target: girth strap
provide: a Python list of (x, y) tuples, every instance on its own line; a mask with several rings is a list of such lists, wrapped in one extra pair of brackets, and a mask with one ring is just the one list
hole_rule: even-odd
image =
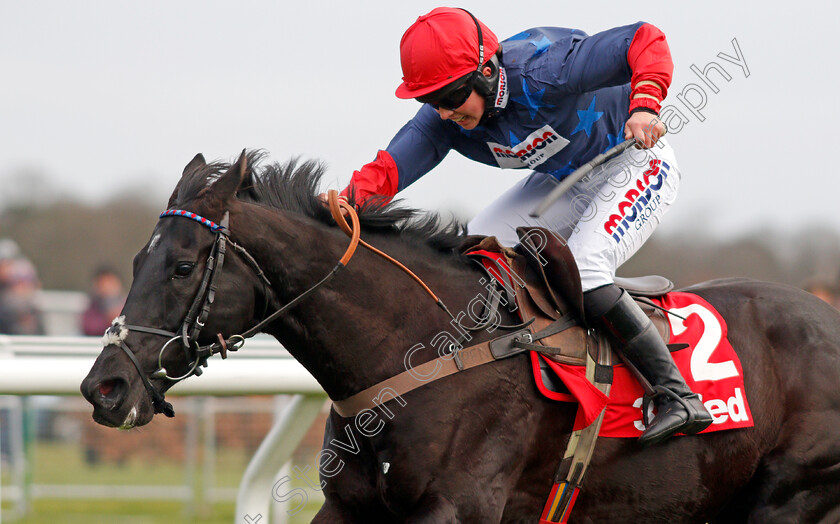
[(491, 362), (509, 357), (526, 351), (525, 349), (516, 347), (514, 342), (530, 340), (530, 329), (524, 329), (516, 332), (465, 348), (456, 350), (452, 353), (421, 364), (362, 391), (343, 400), (333, 402), (333, 406), (338, 414), (343, 417), (352, 417), (364, 410), (376, 407), (384, 391), (395, 397), (403, 395), (432, 381)]
[[(594, 452), (595, 446), (604, 417), (606, 408), (604, 408), (594, 422), (582, 430), (574, 431), (570, 436), (564, 456), (555, 474), (552, 488), (539, 521), (540, 524), (561, 523), (567, 522), (583, 482), (584, 477)], [(597, 333), (593, 339), (597, 346), (597, 361), (593, 359), (591, 352), (586, 351), (586, 378), (605, 394), (609, 395), (612, 383), (612, 352), (607, 340)]]
[(522, 349), (534, 351), (543, 354), (551, 355), (555, 361), (573, 364), (577, 364), (576, 359), (564, 357), (564, 348), (541, 345), (535, 343), (579, 324), (574, 315), (567, 313), (566, 315), (553, 322), (543, 329), (534, 334), (531, 340), (522, 341), (518, 340), (513, 343), (514, 346)]

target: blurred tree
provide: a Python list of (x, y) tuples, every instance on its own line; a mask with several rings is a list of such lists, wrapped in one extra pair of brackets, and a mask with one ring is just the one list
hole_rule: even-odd
[(140, 201), (126, 199), (112, 202), (98, 208), (64, 200), (49, 205), (34, 207), (11, 207), (0, 213), (0, 237), (8, 237), (16, 241), (22, 250), (32, 261), (38, 269), (44, 289), (88, 290), (90, 277), (95, 268), (104, 265), (112, 266), (126, 281), (130, 281), (132, 260), (135, 253), (146, 243), (157, 220), (159, 206)]
[(48, 181), (47, 175), (38, 168), (21, 168), (0, 176), (0, 187), (4, 188), (0, 194), (0, 209), (15, 209), (19, 210), (30, 209), (47, 206), (55, 202), (58, 197), (57, 193)]
[[(65, 200), (31, 206), (17, 205), (0, 210), (0, 237), (12, 238), (36, 266), (44, 288), (87, 291), (90, 275), (98, 266), (107, 265), (114, 267), (127, 285), (131, 283), (131, 267), (133, 256), (148, 240), (164, 202), (152, 202), (142, 199), (123, 199), (100, 206), (91, 206)], [(810, 227), (791, 233), (760, 231), (725, 241), (692, 233), (679, 237), (655, 236), (630, 260), (619, 269), (619, 275), (628, 276), (657, 273), (672, 279), (680, 287), (715, 278), (739, 276), (799, 285), (814, 275), (837, 280), (840, 269), (840, 233), (826, 228)], [(127, 194), (140, 195), (143, 191), (126, 191)]]
[(724, 242), (710, 238), (695, 238), (688, 242), (683, 238), (655, 237), (646, 243), (639, 252), (619, 269), (619, 276), (634, 276), (651, 273), (658, 273), (671, 279), (680, 287), (712, 279), (728, 277), (743, 277), (799, 285), (809, 277), (815, 275), (825, 275), (835, 278), (840, 268), (840, 234), (823, 229), (806, 228), (802, 231), (786, 234), (775, 232), (757, 232)]

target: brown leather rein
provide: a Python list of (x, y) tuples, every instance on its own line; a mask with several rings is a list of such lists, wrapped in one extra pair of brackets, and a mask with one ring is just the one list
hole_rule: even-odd
[[(333, 400), (333, 408), (341, 417), (352, 417), (363, 411), (379, 405), (384, 395), (395, 398), (441, 378), (484, 364), (525, 352), (529, 349), (546, 350), (559, 349), (532, 345), (537, 339), (527, 327), (533, 320), (513, 326), (497, 326), (506, 329), (524, 328), (491, 340), (464, 348), (454, 344), (450, 345), (450, 353), (437, 358), (393, 376), (343, 400)], [(358, 234), (358, 224), (355, 209), (337, 196), (337, 192), (333, 190), (328, 193), (328, 203), (333, 217), (341, 229), (348, 235)], [(393, 264), (413, 278), (449, 316), (456, 323), (463, 328), (437, 295), (416, 275), (401, 263), (363, 240), (359, 240), (360, 244)], [(346, 209), (353, 222), (353, 228), (350, 227), (341, 211)], [(475, 331), (486, 326), (482, 321), (475, 326), (464, 328), (469, 331)], [(493, 307), (498, 307), (498, 294), (496, 300)], [(494, 313), (490, 310), (488, 318)]]
[[(407, 274), (416, 281), (449, 316), (454, 319), (454, 317), (438, 296), (414, 273), (404, 265), (395, 259), (364, 241), (359, 238), (359, 225), (358, 216), (355, 210), (343, 197), (339, 197), (336, 190), (330, 190), (328, 193), (328, 202), (329, 208), (334, 219), (342, 231), (352, 238), (356, 238), (359, 244), (383, 258), (391, 263)], [(350, 217), (353, 223), (353, 228), (348, 224), (344, 215), (341, 211), (342, 209), (347, 210)]]
[[(245, 332), (225, 338), (219, 332), (217, 336), (218, 342), (204, 346), (198, 346), (197, 339), (204, 326), (214, 299), (216, 288), (215, 282), (222, 268), (229, 232), (228, 225), (229, 215), (226, 211), (220, 225), (194, 213), (182, 210), (166, 210), (160, 217), (179, 216), (189, 218), (209, 228), (217, 237), (207, 261), (205, 273), (193, 303), (183, 321), (178, 333), (151, 327), (125, 323), (124, 317), (118, 317), (105, 332), (106, 343), (117, 345), (128, 357), (135, 368), (151, 400), (155, 413), (162, 413), (169, 417), (174, 417), (174, 410), (171, 404), (165, 400), (164, 392), (153, 385), (150, 378), (169, 382), (169, 387), (193, 375), (201, 375), (209, 357), (219, 352), (225, 360), (228, 351), (236, 351), (243, 345), (245, 340), (256, 334), (278, 317), (333, 278), (352, 258), (360, 239), (360, 226), (358, 217), (352, 207), (333, 196), (331, 206), (335, 206), (341, 216), (340, 208), (347, 209), (354, 227), (350, 231), (351, 242), (334, 268), (324, 278)], [(148, 374), (144, 371), (134, 352), (124, 341), (130, 331), (141, 332), (170, 338), (158, 351), (157, 370)], [(175, 341), (180, 341), (186, 356), (189, 370), (181, 376), (169, 376), (162, 363), (164, 351)], [(261, 267), (245, 248), (230, 240), (230, 245), (240, 254), (270, 291), (271, 287)]]
[[(352, 258), (359, 244), (391, 263), (415, 280), (449, 317), (466, 331), (476, 331), (485, 327), (499, 304), (499, 293), (490, 303), (488, 316), (474, 326), (462, 326), (438, 296), (414, 273), (404, 265), (360, 238), (361, 229), (357, 211), (333, 189), (328, 194), (328, 205), (334, 219), (342, 231), (350, 237), (350, 243), (334, 268), (325, 277), (243, 333), (224, 338), (221, 333), (217, 334), (218, 342), (201, 347), (195, 342), (209, 312), (215, 287), (212, 283), (221, 270), (228, 233), (226, 212), (222, 227), (192, 213), (180, 212), (176, 213), (166, 212), (161, 216), (177, 216), (194, 215), (189, 217), (206, 225), (217, 235), (217, 241), (208, 261), (208, 268), (195, 303), (185, 319), (179, 334), (155, 328), (116, 322), (105, 332), (120, 337), (119, 347), (126, 353), (137, 370), (157, 412), (170, 417), (175, 415), (171, 405), (165, 401), (164, 393), (152, 385), (150, 378), (169, 381), (173, 384), (192, 376), (201, 374), (201, 367), (206, 367), (208, 358), (217, 352), (225, 359), (228, 351), (236, 351), (252, 336), (332, 279)], [(334, 402), (335, 409), (341, 416), (349, 417), (377, 405), (375, 397), (380, 392), (387, 391), (396, 396), (449, 375), (486, 363), (526, 351), (540, 338), (528, 329), (521, 330), (474, 346), (462, 348), (459, 343), (450, 345), (451, 353), (396, 375), (346, 399)], [(138, 331), (172, 338), (161, 348), (158, 356), (158, 369), (147, 376), (133, 352), (123, 341), (128, 331)], [(190, 370), (182, 376), (170, 377), (162, 367), (163, 351), (173, 342), (180, 339), (187, 354)], [(242, 246), (230, 241), (231, 246), (243, 257), (266, 284), (266, 277), (256, 261)], [(189, 322), (193, 309), (197, 309), (199, 301), (203, 301), (202, 316), (199, 322)], [(504, 329), (526, 328), (531, 321), (513, 326), (495, 326)], [(188, 324), (195, 324), (189, 336), (186, 332)], [(349, 217), (352, 225), (348, 223), (343, 212)], [(544, 350), (554, 349), (540, 346)]]

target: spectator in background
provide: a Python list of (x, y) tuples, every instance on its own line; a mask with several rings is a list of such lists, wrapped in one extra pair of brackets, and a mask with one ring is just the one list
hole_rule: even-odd
[(44, 335), (44, 329), (41, 313), (37, 305), (37, 294), (40, 289), (40, 283), (34, 265), (27, 259), (22, 256), (16, 243), (8, 239), (0, 239), (0, 333), (16, 335)]
[(91, 290), (89, 296), (89, 304), (82, 316), (82, 331), (85, 336), (101, 336), (110, 325), (113, 319), (119, 316), (126, 298), (122, 281), (118, 274), (111, 268), (102, 266), (94, 273)]
[(0, 292), (2, 292), (5, 286), (10, 274), (13, 261), (21, 256), (21, 254), (17, 243), (10, 239), (4, 238), (0, 238)]

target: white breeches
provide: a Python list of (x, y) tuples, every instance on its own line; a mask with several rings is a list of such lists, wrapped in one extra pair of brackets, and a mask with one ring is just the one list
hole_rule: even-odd
[(514, 228), (521, 226), (540, 226), (554, 232), (567, 243), (577, 262), (584, 292), (613, 282), (617, 268), (633, 255), (651, 235), (676, 198), (681, 175), (672, 149), (663, 138), (650, 150), (640, 150), (632, 147), (619, 156), (600, 166), (574, 186), (539, 218), (533, 218), (528, 215), (549, 193), (559, 182), (548, 174), (534, 172), (504, 193), (468, 223), (469, 234), (495, 235), (503, 245), (515, 246), (519, 241)]

